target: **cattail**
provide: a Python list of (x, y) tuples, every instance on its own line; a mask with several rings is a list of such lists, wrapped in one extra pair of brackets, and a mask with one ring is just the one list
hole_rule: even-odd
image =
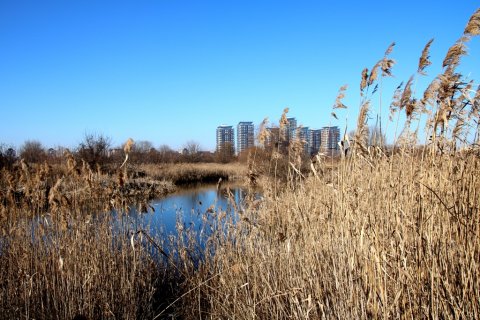
[(429, 52), (431, 44), (433, 43), (434, 39), (432, 38), (425, 46), (423, 50), (422, 51), (421, 57), (419, 59), (419, 63), (417, 72), (420, 74), (425, 75), (424, 69), (428, 66), (432, 64), (430, 60), (429, 61), (430, 57)]
[(480, 9), (477, 9), (477, 10), (471, 17), (464, 31), (464, 34), (468, 36), (475, 36), (480, 35)]

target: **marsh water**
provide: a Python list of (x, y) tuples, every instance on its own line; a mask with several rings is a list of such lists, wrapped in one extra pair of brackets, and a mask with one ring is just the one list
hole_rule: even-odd
[(179, 228), (193, 230), (199, 233), (205, 232), (205, 223), (214, 216), (222, 212), (227, 215), (231, 215), (232, 219), (236, 221), (236, 213), (243, 209), (242, 204), (245, 197), (245, 192), (237, 185), (228, 185), (217, 190), (217, 184), (209, 184), (186, 187), (180, 190), (163, 198), (157, 199), (150, 202), (150, 207), (147, 213), (141, 213), (133, 206), (129, 215), (130, 222), (136, 230), (146, 230), (153, 236), (169, 237), (176, 236)]

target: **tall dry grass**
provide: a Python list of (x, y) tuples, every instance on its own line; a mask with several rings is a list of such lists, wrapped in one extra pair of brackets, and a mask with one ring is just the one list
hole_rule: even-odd
[(480, 314), (480, 275), (479, 160), (477, 155), (469, 155), (464, 158), (440, 156), (434, 161), (399, 153), (390, 158), (373, 161), (373, 166), (366, 162), (342, 163), (335, 173), (311, 176), (293, 188), (287, 188), (275, 194), (273, 188), (265, 188), (263, 200), (257, 209), (252, 208), (241, 215), (241, 221), (227, 233), (219, 232), (213, 253), (186, 286), (192, 290), (184, 308), (188, 318), (236, 318), (240, 319), (263, 318), (275, 319), (296, 318), (478, 318)]
[[(348, 319), (389, 318), (480, 319), (480, 168), (479, 123), (480, 93), (474, 82), (465, 78), (457, 71), (468, 42), (478, 33), (480, 10), (476, 11), (459, 41), (450, 48), (443, 63), (443, 72), (434, 79), (421, 98), (416, 98), (415, 85), (430, 63), (428, 52), (432, 42), (428, 42), (420, 57), (418, 71), (406, 84), (398, 87), (391, 108), (393, 126), (398, 126), (398, 112), (405, 112), (406, 120), (393, 146), (369, 145), (367, 135), (368, 115), (373, 113), (379, 84), (392, 74), (393, 61), (389, 58), (393, 45), (369, 73), (368, 69), (362, 71), (360, 109), (356, 134), (352, 140), (342, 141), (349, 148), (347, 155), (334, 165), (331, 160), (318, 157), (310, 166), (310, 172), (299, 170), (295, 149), (290, 147), (287, 154), (273, 150), (269, 164), (277, 171), (276, 163), (287, 163), (280, 173), (288, 177), (286, 183), (280, 182), (276, 174), (259, 177), (263, 187), (262, 201), (252, 197), (234, 226), (228, 215), (218, 215), (221, 228), (210, 239), (206, 259), (184, 284), (184, 295), (179, 302), (185, 318), (194, 319)], [(425, 144), (419, 144), (419, 126), (426, 117), (425, 135), (433, 137)], [(340, 98), (335, 103), (336, 107), (345, 108)]]
[(151, 199), (169, 191), (172, 185), (166, 182), (139, 181), (131, 178), (126, 166), (118, 170), (115, 176), (108, 175), (98, 170), (92, 170), (86, 162), (79, 163), (67, 151), (64, 165), (52, 167), (47, 164), (31, 165), (22, 160), (13, 170), (3, 170), (0, 179), (0, 319), (71, 319), (81, 315), (89, 319), (140, 319), (153, 317), (157, 308), (170, 298), (164, 294), (174, 292), (170, 287), (177, 280), (177, 273), (170, 271), (172, 265), (163, 255), (164, 239), (153, 239), (137, 227), (136, 221), (128, 216), (131, 206), (137, 206), (138, 212), (149, 210), (148, 204)]
[[(127, 214), (123, 220), (114, 215), (92, 215), (98, 208), (115, 209), (123, 215), (131, 202), (138, 202), (148, 209), (149, 189), (134, 184), (126, 166), (118, 170), (115, 179), (80, 164), (67, 154), (66, 167), (59, 169), (20, 163), (15, 171), (1, 172), (0, 193), (0, 318), (68, 319), (81, 314), (91, 319), (104, 318), (267, 319), (435, 318), (480, 319), (480, 181), (479, 120), (480, 96), (478, 85), (461, 75), (458, 67), (470, 40), (478, 34), (480, 9), (470, 19), (461, 38), (447, 52), (442, 73), (435, 78), (420, 98), (415, 85), (430, 63), (428, 52), (432, 42), (428, 42), (421, 55), (418, 68), (410, 80), (396, 89), (390, 109), (392, 121), (387, 124), (399, 129), (394, 145), (388, 148), (380, 143), (369, 145), (368, 133), (369, 117), (377, 107), (377, 115), (382, 113), (382, 82), (393, 73), (392, 44), (371, 70), (362, 70), (360, 105), (356, 135), (342, 141), (342, 158), (337, 161), (320, 157), (308, 163), (301, 157), (302, 143), (281, 144), (258, 157), (252, 153), (246, 173), (251, 183), (263, 186), (261, 198), (252, 187), (241, 210), (231, 199), (237, 215), (209, 208), (205, 213), (204, 226), (185, 226), (180, 219), (177, 224), (179, 236), (168, 243), (163, 239), (152, 239), (147, 233), (137, 229)], [(188, 167), (161, 171), (159, 178), (187, 176)], [(341, 101), (345, 91), (343, 86), (335, 103), (335, 117), (346, 107)], [(425, 118), (425, 137), (433, 137), (424, 144), (419, 144), (419, 130)], [(200, 244), (196, 242), (204, 229), (209, 236)], [(405, 112), (406, 121), (401, 129), (399, 112)], [(375, 121), (382, 131), (381, 116)]]

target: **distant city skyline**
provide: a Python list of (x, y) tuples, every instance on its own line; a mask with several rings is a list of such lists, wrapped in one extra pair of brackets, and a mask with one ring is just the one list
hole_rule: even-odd
[[(61, 146), (71, 148), (77, 147), (87, 133), (96, 133), (111, 137), (113, 146), (119, 146), (130, 137), (137, 141), (151, 141), (155, 147), (167, 145), (178, 151), (190, 140), (198, 142), (203, 150), (215, 151), (215, 129), (220, 123), (235, 124), (243, 120), (252, 121), (256, 127), (267, 116), (272, 123), (277, 123), (285, 106), (291, 108), (288, 117), (296, 117), (299, 125), (311, 128), (338, 126), (342, 132), (347, 125), (347, 131), (355, 129), (360, 97), (358, 90), (362, 68), (371, 68), (383, 55), (390, 43), (397, 42), (391, 55), (396, 62), (392, 78), (385, 79), (371, 106), (370, 121), (381, 115), (383, 124), (388, 123), (388, 109), (395, 87), (416, 72), (419, 56), (426, 43), (434, 37), (430, 52), (432, 64), (425, 70), (428, 76), (419, 78), (415, 85), (417, 98), (442, 69), (442, 62), (448, 49), (461, 35), (468, 20), (478, 7), (478, 1), (465, 0), (447, 8), (436, 1), (405, 1), (400, 5), (377, 0), (364, 2), (348, 1), (339, 4), (314, 1), (171, 1), (118, 2), (111, 1), (85, 2), (31, 1), (0, 1), (0, 143), (18, 148), (27, 140), (38, 140), (47, 148)], [(463, 58), (459, 70), (478, 84), (480, 79), (480, 37), (468, 42), (468, 55)], [(337, 111), (338, 120), (330, 115), (339, 87), (349, 84), (343, 103), (350, 108)], [(395, 124), (386, 127), (387, 138), (390, 142), (395, 133)], [(381, 90), (382, 106), (378, 103)]]
[(236, 126), (236, 132), (234, 125), (225, 124), (219, 125), (216, 129), (216, 147), (215, 151), (224, 155), (233, 156), (234, 154), (238, 155), (256, 146), (264, 147), (285, 148), (295, 141), (299, 141), (303, 144), (304, 154), (314, 155), (320, 152), (335, 150), (339, 150), (340, 134), (340, 130), (338, 126), (325, 126), (320, 129), (311, 129), (298, 124), (297, 118), (292, 117), (288, 117), (282, 130), (280, 125), (271, 124), (265, 128), (268, 132), (266, 141), (262, 143), (256, 140), (258, 133), (254, 124), (252, 121), (240, 121)]

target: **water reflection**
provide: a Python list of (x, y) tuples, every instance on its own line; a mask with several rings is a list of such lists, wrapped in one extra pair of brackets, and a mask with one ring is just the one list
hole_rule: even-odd
[(230, 186), (217, 190), (216, 185), (205, 185), (201, 187), (194, 187), (181, 190), (164, 198), (155, 200), (150, 203), (154, 210), (153, 212), (139, 214), (134, 207), (130, 213), (129, 218), (133, 220), (137, 230), (142, 229), (148, 230), (152, 235), (165, 237), (177, 235), (177, 225), (179, 222), (184, 229), (191, 228), (200, 233), (203, 220), (211, 214), (222, 211), (235, 216), (236, 210), (243, 210), (242, 204), (246, 195), (244, 191), (237, 186)]

